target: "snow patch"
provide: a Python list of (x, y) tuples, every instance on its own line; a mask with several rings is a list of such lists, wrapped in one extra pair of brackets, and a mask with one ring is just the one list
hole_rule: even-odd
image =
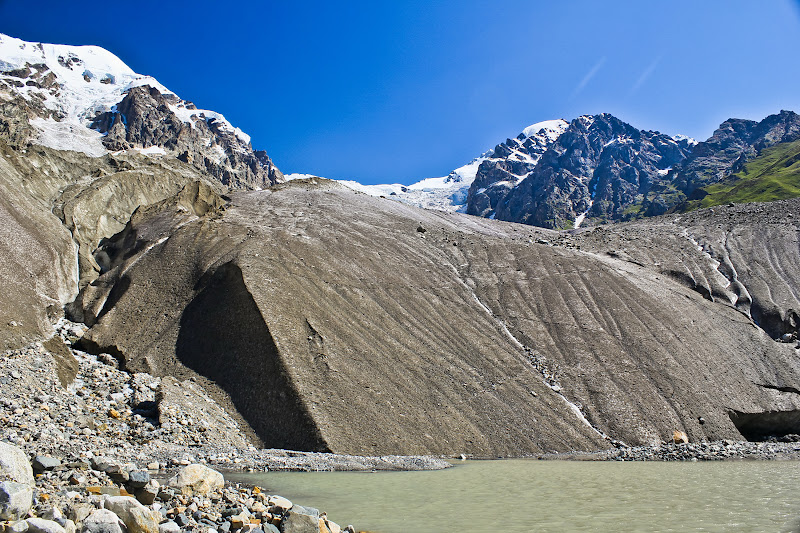
[(482, 156), (475, 159), (471, 162), (454, 170), (451, 174), (451, 176), (455, 175), (464, 183), (472, 183), (476, 177), (480, 164), (489, 158), (485, 156)]
[(587, 209), (576, 217), (574, 223), (574, 229), (579, 228), (585, 220), (589, 212), (593, 206), (596, 194), (597, 182), (595, 182), (593, 186), (591, 191)]
[(66, 120), (59, 122), (52, 119), (34, 118), (29, 122), (37, 130), (38, 134), (35, 144), (59, 150), (80, 152), (92, 157), (100, 157), (108, 153), (101, 141), (103, 136), (98, 132), (85, 127), (76, 121)]
[(671, 137), (677, 142), (686, 141), (690, 146), (694, 146), (698, 144), (700, 142), (693, 138), (680, 134), (678, 134)]
[(222, 130), (233, 134), (241, 141), (245, 144), (249, 145), (251, 141), (251, 137), (245, 133), (239, 128), (234, 126), (220, 113), (208, 110), (198, 109), (189, 109), (186, 102), (180, 102), (182, 103), (169, 105), (170, 110), (183, 122), (188, 124), (193, 128), (195, 120), (203, 120), (207, 122), (212, 122)]
[(547, 120), (533, 124), (523, 129), (522, 134), (526, 137), (531, 137), (537, 134), (541, 134), (547, 137), (549, 140), (554, 141), (565, 131), (569, 125), (569, 123), (561, 118), (556, 120)]
[(164, 148), (157, 146), (151, 146), (144, 148), (135, 148), (135, 150), (144, 155), (160, 155), (162, 156), (167, 154)]

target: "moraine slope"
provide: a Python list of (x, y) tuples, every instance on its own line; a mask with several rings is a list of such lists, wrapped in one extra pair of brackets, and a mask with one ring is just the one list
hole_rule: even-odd
[[(794, 299), (776, 299), (771, 294), (795, 290), (797, 228), (790, 218), (769, 227), (771, 262), (744, 274), (751, 240), (760, 238), (761, 223), (737, 212), (638, 223), (619, 228), (584, 230), (574, 236), (473, 217), (425, 210), (354, 192), (332, 182), (311, 179), (256, 193), (236, 193), (224, 208), (198, 217), (167, 204), (135, 218), (127, 230), (101, 248), (110, 257), (110, 270), (82, 294), (83, 311), (94, 325), (86, 335), (87, 348), (115, 351), (130, 369), (194, 377), (227, 395), (266, 445), (356, 453), (472, 453), (483, 457), (606, 447), (615, 439), (631, 444), (658, 443), (681, 429), (693, 440), (742, 439), (742, 419), (763, 421), (772, 412), (782, 413), (776, 434), (800, 430), (800, 399), (787, 390), (800, 390), (800, 368), (793, 344), (777, 343), (772, 336), (796, 327)], [(714, 228), (734, 215), (737, 239), (718, 237)], [(799, 211), (797, 202), (781, 207)]]

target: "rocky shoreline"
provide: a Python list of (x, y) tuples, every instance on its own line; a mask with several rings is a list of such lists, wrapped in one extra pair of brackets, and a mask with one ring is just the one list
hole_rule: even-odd
[(648, 446), (621, 446), (614, 449), (591, 452), (576, 452), (543, 454), (536, 457), (541, 460), (611, 461), (724, 461), (747, 460), (800, 460), (800, 442), (754, 442), (723, 440), (709, 442), (687, 443), (664, 443)]
[(18, 447), (0, 441), (0, 533), (177, 533), (181, 531), (201, 531), (205, 533), (356, 533), (352, 525), (342, 528), (317, 509), (295, 504), (283, 497), (268, 494), (258, 487), (245, 487), (225, 482), (223, 474), (202, 464), (184, 465), (170, 478), (162, 484), (152, 475), (159, 475), (159, 463), (152, 463), (145, 469), (131, 463), (124, 464), (108, 457), (94, 457), (89, 461), (78, 459), (61, 460), (50, 456), (35, 456), (32, 460)]

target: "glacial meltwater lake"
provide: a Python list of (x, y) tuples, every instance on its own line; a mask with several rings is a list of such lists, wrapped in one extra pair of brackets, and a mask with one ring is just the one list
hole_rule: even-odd
[(230, 481), (259, 485), (271, 494), (280, 494), (299, 504), (318, 508), (343, 527), (352, 523), (357, 529), (383, 533), (523, 532), (579, 532), (583, 531), (624, 532), (800, 532), (800, 461), (701, 462), (581, 462), (525, 460), (463, 461), (445, 471), (356, 473), (352, 472), (225, 474)]

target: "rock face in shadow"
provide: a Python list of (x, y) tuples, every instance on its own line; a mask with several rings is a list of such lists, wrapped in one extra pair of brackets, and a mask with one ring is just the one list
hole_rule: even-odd
[(199, 182), (212, 190), (223, 191), (222, 186), (194, 168), (175, 159), (155, 159), (136, 154), (92, 158), (79, 153), (28, 145), (22, 147), (7, 143), (0, 137), (0, 218), (0, 254), (3, 259), (0, 268), (2, 283), (0, 314), (0, 346), (17, 347), (52, 335), (52, 322), (62, 315), (64, 306), (74, 300), (80, 288), (92, 282), (104, 270), (103, 257), (94, 253), (101, 241), (123, 230), (137, 208), (171, 198), (188, 185)]
[(244, 282), (241, 269), (235, 263), (224, 263), (206, 278), (201, 280), (201, 288), (182, 314), (175, 348), (176, 356), (181, 363), (212, 380), (229, 393), (236, 408), (250, 423), (262, 440), (267, 439), (273, 447), (297, 450), (328, 451), (288, 374), (275, 342), (253, 298)]
[[(231, 204), (199, 216), (168, 202), (142, 211), (123, 233), (102, 246), (112, 267), (83, 292), (84, 313), (98, 317), (86, 338), (98, 348), (115, 347), (131, 370), (205, 378), (205, 385), (231, 400), (265, 444), (358, 453), (469, 453), (490, 456), (607, 447), (614, 438), (632, 444), (659, 442), (681, 429), (692, 439), (743, 438), (729, 414), (798, 410), (800, 397), (787, 391), (800, 388), (800, 369), (793, 345), (778, 343), (754, 323), (728, 286), (717, 260), (695, 242), (702, 230), (711, 235), (727, 213), (710, 213), (622, 225), (565, 234), (461, 215), (432, 212), (356, 193), (320, 179), (280, 185), (268, 191), (232, 194)], [(783, 260), (739, 278), (754, 305), (766, 296), (756, 284), (770, 285), (772, 293), (796, 290), (791, 271), (774, 276)], [(757, 225), (744, 216), (730, 221), (742, 237), (758, 235)], [(771, 242), (778, 248), (797, 231), (790, 223)], [(798, 258), (796, 246), (784, 252), (785, 261)], [(796, 202), (781, 206), (798, 212)], [(780, 310), (791, 301), (773, 302)]]

